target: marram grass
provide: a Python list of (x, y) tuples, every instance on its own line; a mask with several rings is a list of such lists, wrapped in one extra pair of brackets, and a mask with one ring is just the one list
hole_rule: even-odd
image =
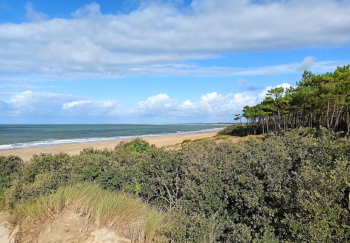
[(168, 214), (161, 211), (142, 202), (142, 200), (121, 192), (114, 192), (103, 190), (97, 185), (85, 183), (74, 186), (59, 188), (56, 193), (49, 196), (41, 197), (35, 200), (26, 201), (15, 206), (11, 219), (11, 223), (15, 226), (20, 226), (23, 235), (27, 234), (26, 238), (31, 238), (35, 237), (39, 234), (41, 225), (54, 218), (54, 216), (68, 211), (72, 211), (80, 215), (97, 224), (98, 227), (105, 227), (118, 233), (122, 236), (130, 238), (134, 242), (157, 242), (165, 240), (164, 233), (172, 227), (172, 222), (171, 218)]

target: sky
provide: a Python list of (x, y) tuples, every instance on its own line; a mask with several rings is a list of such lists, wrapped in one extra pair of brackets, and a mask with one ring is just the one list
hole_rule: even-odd
[(350, 0), (146, 0), (46, 1), (0, 0), (0, 124), (95, 124), (118, 123), (170, 123), (233, 122), (234, 114), (240, 114), (245, 105), (254, 105), (261, 102), (270, 88), (295, 86), (305, 70), (318, 74), (334, 71), (337, 67), (350, 64)]

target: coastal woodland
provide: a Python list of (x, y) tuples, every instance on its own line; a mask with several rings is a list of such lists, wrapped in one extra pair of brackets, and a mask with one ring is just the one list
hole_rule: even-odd
[[(173, 150), (158, 148), (138, 139), (128, 143), (122, 143), (112, 150), (97, 150), (88, 147), (78, 155), (58, 154), (36, 154), (27, 165), (17, 156), (0, 157), (0, 172), (1, 208), (8, 213), (11, 223), (20, 229), (16, 236), (17, 242), (34, 242), (42, 224), (51, 220), (54, 216), (68, 208), (98, 223), (102, 227), (109, 227), (135, 242), (325, 242), (350, 242), (350, 141), (348, 137), (350, 126), (350, 66), (338, 67), (335, 72), (318, 75), (306, 72), (296, 87), (285, 90), (281, 88), (271, 89), (261, 103), (253, 107), (244, 106), (243, 115), (236, 115), (236, 120), (244, 119), (243, 123), (229, 126), (218, 135), (219, 140), (207, 139), (183, 142), (180, 149)], [(232, 136), (245, 136), (264, 133), (257, 139), (233, 144), (226, 138)]]
[(257, 134), (273, 132), (300, 127), (307, 127), (319, 129), (322, 126), (327, 128), (329, 132), (333, 132), (344, 131), (350, 134), (350, 65), (339, 67), (333, 72), (320, 75), (315, 75), (308, 71), (305, 71), (300, 82), (298, 82), (296, 88), (292, 87), (285, 90), (282, 86), (269, 90), (265, 98), (261, 103), (251, 107), (247, 106), (244, 107), (242, 115), (237, 114), (234, 120), (239, 121), (243, 116), (247, 122), (247, 134)]

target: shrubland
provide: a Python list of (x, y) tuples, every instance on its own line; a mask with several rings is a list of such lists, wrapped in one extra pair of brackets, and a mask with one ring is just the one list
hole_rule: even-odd
[[(64, 208), (61, 200), (57, 205), (58, 195), (62, 198), (65, 190), (81, 191), (85, 188), (94, 188), (98, 195), (120, 195), (114, 196), (135, 200), (154, 213), (155, 217), (170, 223), (160, 223), (151, 235), (166, 242), (350, 242), (350, 216), (349, 212), (350, 174), (350, 142), (346, 137), (320, 129), (301, 128), (286, 132), (280, 132), (278, 136), (271, 134), (260, 141), (255, 140), (234, 144), (222, 139), (219, 144), (213, 140), (205, 140), (183, 143), (181, 150), (167, 150), (151, 146), (141, 140), (121, 144), (113, 150), (104, 150), (86, 149), (78, 155), (72, 156), (65, 154), (43, 154), (34, 156), (28, 164), (17, 163), (19, 158), (1, 157), (1, 185), (5, 192), (6, 209), (19, 221), (29, 215), (23, 208), (29, 208), (44, 202), (51, 211)], [(68, 206), (84, 208), (90, 205), (88, 200), (72, 200)], [(106, 212), (110, 218), (114, 218), (114, 209)], [(91, 208), (92, 215), (96, 210)]]

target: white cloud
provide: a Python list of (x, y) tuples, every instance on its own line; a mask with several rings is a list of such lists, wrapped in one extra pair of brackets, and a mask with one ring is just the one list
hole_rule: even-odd
[(303, 62), (295, 69), (299, 71), (309, 70), (314, 66), (316, 58), (315, 58), (311, 56), (307, 57), (303, 60)]
[(91, 115), (96, 116), (100, 115), (105, 116), (109, 116), (118, 115), (120, 112), (120, 107), (119, 103), (113, 100), (111, 101), (100, 101), (84, 100), (81, 100), (77, 101), (69, 102), (62, 104), (62, 110), (64, 111), (68, 111), (73, 114), (75, 115), (79, 114), (84, 115)]
[(60, 110), (60, 102), (66, 102), (72, 100), (76, 100), (77, 98), (71, 95), (67, 95), (51, 93), (47, 92), (40, 92), (26, 91), (24, 92), (15, 94), (11, 98), (7, 103), (11, 106), (16, 114), (43, 114), (54, 113)]
[[(244, 106), (248, 105), (251, 106), (255, 105), (262, 101), (271, 87), (266, 87), (263, 91), (258, 94), (254, 94), (253, 92), (231, 93), (227, 95), (223, 95), (216, 92), (212, 92), (201, 96), (198, 101), (184, 100), (186, 101), (179, 101), (170, 97), (166, 94), (159, 94), (148, 98), (147, 100), (139, 102), (137, 108), (125, 111), (116, 100), (99, 101), (78, 97), (68, 94), (59, 94), (55, 93), (26, 91), (25, 92), (9, 94), (12, 97), (7, 101), (0, 99), (0, 112), (2, 119), (9, 115), (20, 117), (27, 115), (45, 115), (46, 119), (52, 116), (59, 116), (62, 121), (68, 117), (77, 117), (85, 120), (89, 117), (106, 118), (122, 118), (126, 121), (135, 118), (143, 118), (148, 117), (154, 119), (160, 118), (164, 119), (171, 118), (175, 120), (183, 118), (190, 118), (198, 121), (199, 117), (201, 121), (209, 119), (213, 120), (222, 118), (233, 117), (234, 114), (241, 113)], [(284, 83), (277, 86), (286, 88), (292, 85)]]
[(268, 90), (270, 90), (274, 88), (276, 88), (283, 87), (286, 92), (286, 88), (287, 89), (291, 87), (293, 87), (293, 86), (287, 83), (283, 83), (274, 87), (270, 86), (266, 87), (257, 97), (257, 99), (258, 103), (262, 101), (263, 101), (263, 100), (266, 96), (268, 92)]
[(78, 18), (93, 18), (100, 17), (102, 16), (100, 8), (100, 5), (96, 3), (86, 4), (83, 8), (80, 8), (72, 14), (73, 17)]
[(5, 110), (11, 114), (23, 115), (34, 114), (42, 114), (47, 116), (60, 114), (63, 116), (67, 115), (72, 116), (84, 115), (85, 116), (95, 116), (100, 115), (105, 116), (109, 116), (118, 114), (120, 106), (115, 100), (107, 101), (97, 101), (89, 100), (68, 94), (60, 94), (45, 92), (40, 92), (26, 91), (24, 92), (12, 94), (9, 101), (1, 101), (0, 110)]
[[(339, 66), (348, 65), (350, 61), (339, 61), (319, 62), (315, 62), (316, 59), (313, 57), (307, 57), (300, 63), (295, 63), (285, 64), (270, 66), (266, 66), (251, 68), (219, 67), (215, 66), (209, 67), (204, 67), (197, 65), (193, 64), (185, 65), (157, 65), (145, 67), (137, 70), (140, 73), (146, 74), (167, 75), (201, 76), (242, 76), (265, 75), (271, 75), (286, 74), (297, 73), (301, 71), (307, 70), (315, 72), (322, 72), (333, 71)], [(237, 83), (238, 86), (244, 85), (245, 80), (239, 80)]]
[[(139, 111), (139, 115), (165, 118), (172, 117), (200, 117), (204, 118), (211, 117), (222, 117), (233, 116), (234, 114), (241, 113), (244, 106), (252, 106), (258, 104), (266, 97), (267, 91), (274, 87), (269, 86), (265, 88), (262, 92), (256, 95), (250, 92), (237, 93), (235, 94), (222, 95), (215, 92), (204, 94), (196, 103), (189, 100), (183, 102), (179, 102), (165, 94), (160, 94), (149, 98), (145, 101), (139, 102), (138, 107)], [(284, 83), (275, 87), (280, 87), (288, 88), (292, 85)]]
[(26, 5), (28, 19), (37, 22), (14, 24), (8, 23), (0, 24), (0, 75), (27, 74), (45, 75), (47, 77), (63, 77), (70, 78), (99, 77), (103, 78), (145, 74), (162, 75), (251, 75), (296, 72), (309, 67), (315, 69), (328, 68), (336, 63), (317, 63), (311, 56), (300, 63), (266, 67), (245, 69), (228, 67), (202, 67), (194, 65), (182, 65), (184, 61), (218, 57), (223, 53), (251, 51), (284, 50), (312, 47), (333, 47), (350, 44), (350, 2), (334, 0), (306, 1), (295, 0), (285, 1), (268, 1), (264, 3), (254, 4), (247, 0), (228, 1), (224, 0), (193, 0), (189, 7), (184, 9), (170, 4), (144, 4), (130, 13), (102, 14), (99, 5), (95, 3), (89, 4), (75, 11), (69, 19), (58, 18), (45, 20), (45, 15), (35, 11), (31, 2)]
[(1, 100), (0, 101), (0, 111), (4, 111), (12, 109), (11, 108), (8, 103)]
[(141, 114), (150, 115), (158, 115), (165, 111), (171, 112), (175, 107), (177, 104), (177, 102), (169, 97), (168, 95), (162, 93), (148, 98), (146, 101), (142, 101), (138, 103), (138, 110)]
[(11, 85), (6, 84), (4, 85), (0, 85), (0, 90), (3, 89), (25, 89), (23, 90), (28, 89), (35, 89), (36, 87), (31, 85), (25, 84), (9, 84)]
[(25, 5), (26, 12), (26, 16), (29, 20), (34, 21), (42, 21), (48, 18), (48, 16), (46, 14), (39, 12), (35, 10), (33, 4), (31, 2), (27, 2), (26, 7)]
[(73, 109), (71, 108), (82, 106), (90, 103), (93, 101), (87, 100), (82, 100), (78, 101), (74, 101), (65, 103), (62, 105), (62, 109), (64, 110)]

